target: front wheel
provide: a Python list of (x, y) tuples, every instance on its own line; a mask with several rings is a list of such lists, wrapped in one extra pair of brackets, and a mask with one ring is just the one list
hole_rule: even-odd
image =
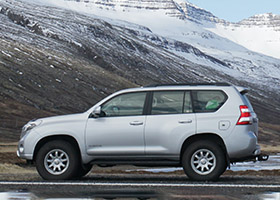
[(77, 172), (76, 178), (80, 178), (86, 175), (91, 171), (92, 167), (92, 165), (90, 164), (85, 164), (87, 165), (82, 164), (81, 165)]
[(226, 167), (226, 163), (225, 154), (221, 147), (214, 143), (210, 141), (198, 141), (192, 144), (184, 151), (182, 159), (182, 164), (185, 172), (190, 179), (200, 181), (210, 181), (208, 180), (214, 181), (218, 179), (221, 174), (225, 171)]
[(74, 177), (78, 169), (79, 157), (77, 152), (70, 143), (60, 140), (58, 141), (51, 141), (43, 145), (39, 150), (36, 156), (35, 160), (36, 164), (36, 168), (41, 177), (47, 180), (61, 180), (70, 179)]

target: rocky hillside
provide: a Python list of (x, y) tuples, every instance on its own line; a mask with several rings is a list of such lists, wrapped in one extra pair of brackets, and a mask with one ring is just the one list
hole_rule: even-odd
[[(57, 8), (41, 7), (33, 9), (33, 5), (16, 1), (10, 2), (0, 2), (0, 17), (1, 21), (0, 28), (0, 83), (1, 135), (2, 139), (17, 139), (21, 126), (32, 118), (51, 115), (84, 111), (105, 96), (119, 89), (154, 83), (165, 82), (188, 81), (188, 82), (209, 80), (203, 75), (208, 73), (215, 74), (207, 69), (195, 70), (198, 66), (178, 57), (167, 51), (162, 47), (167, 41), (151, 33), (147, 28), (139, 26), (132, 29), (114, 25), (102, 20)], [(187, 44), (174, 43), (174, 48), (180, 48), (184, 51), (194, 52), (200, 56), (211, 57), (204, 54), (197, 49)], [(150, 38), (154, 43), (145, 39)]]
[(247, 19), (245, 19), (238, 23), (238, 24), (242, 25), (253, 26), (261, 26), (272, 27), (279, 31), (280, 31), (280, 15), (278, 15), (271, 13), (267, 13), (265, 14), (261, 14), (255, 15)]
[[(57, 7), (41, 6), (34, 6), (33, 4), (20, 1), (10, 1), (0, 0), (0, 111), (0, 141), (15, 141), (19, 138), (20, 127), (30, 119), (45, 116), (85, 111), (103, 97), (119, 89), (157, 83), (192, 82), (203, 82), (224, 81), (239, 85), (244, 85), (252, 88), (251, 97), (257, 112), (262, 120), (267, 123), (278, 123), (277, 116), (279, 116), (279, 94), (273, 92), (273, 88), (269, 90), (245, 79), (239, 79), (229, 75), (231, 68), (229, 63), (202, 52), (202, 51), (188, 43), (164, 37), (154, 33), (148, 28), (144, 26), (87, 15)], [(195, 60), (204, 60), (208, 65), (204, 65), (192, 62), (188, 58)], [(268, 141), (276, 138), (276, 134), (272, 133), (269, 138), (263, 138)], [(264, 130), (275, 130), (272, 125)], [(188, 56), (180, 56), (179, 52)], [(215, 65), (216, 69), (209, 65)]]

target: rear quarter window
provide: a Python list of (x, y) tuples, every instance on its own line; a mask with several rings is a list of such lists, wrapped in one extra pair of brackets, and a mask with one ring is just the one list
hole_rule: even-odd
[(228, 97), (227, 96), (223, 91), (217, 90), (200, 90), (196, 91), (193, 91), (194, 109), (195, 112), (200, 112), (198, 113), (205, 112), (214, 112), (218, 110), (226, 101)]

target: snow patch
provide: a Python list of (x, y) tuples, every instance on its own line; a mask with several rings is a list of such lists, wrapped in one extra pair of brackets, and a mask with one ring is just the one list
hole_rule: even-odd
[[(266, 170), (280, 170), (280, 154), (276, 154), (278, 155), (273, 155), (269, 157), (268, 161), (262, 162), (259, 161), (255, 162), (244, 162), (233, 164), (231, 165), (230, 170), (235, 171), (244, 171), (251, 170), (255, 171)], [(158, 168), (142, 169), (126, 170), (126, 172), (141, 171), (151, 172), (155, 173), (159, 173), (163, 172), (165, 173), (179, 171), (183, 171), (183, 168), (181, 167), (173, 167), (171, 168)]]
[(19, 71), (16, 72), (20, 75), (23, 75), (23, 72)]
[(17, 52), (21, 52), (21, 50), (15, 47), (14, 50), (19, 51)]
[(3, 54), (9, 57), (13, 57), (11, 55), (2, 50), (1, 49), (2, 54)]
[(82, 44), (76, 41), (72, 40), (70, 41), (77, 46), (82, 47)]

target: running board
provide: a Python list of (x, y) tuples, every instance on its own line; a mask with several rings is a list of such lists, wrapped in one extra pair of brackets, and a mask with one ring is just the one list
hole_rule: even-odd
[(123, 165), (127, 165), (144, 166), (151, 166), (155, 167), (162, 166), (180, 166), (180, 162), (179, 161), (165, 160), (128, 160), (103, 160), (99, 159), (91, 162), (91, 164), (96, 164), (100, 166), (104, 166)]

